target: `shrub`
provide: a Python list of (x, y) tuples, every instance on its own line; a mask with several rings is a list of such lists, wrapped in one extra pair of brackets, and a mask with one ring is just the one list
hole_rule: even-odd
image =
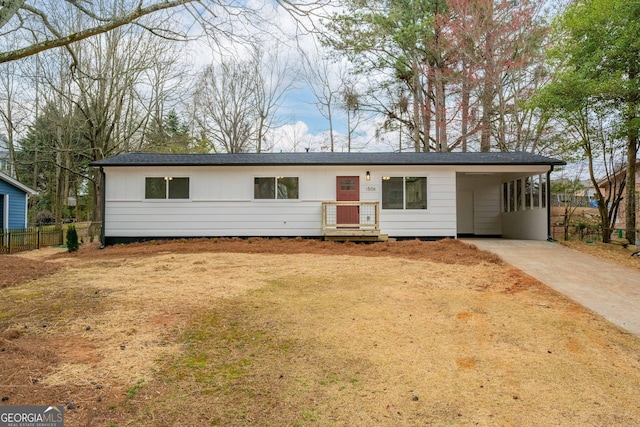
[(44, 225), (53, 224), (55, 223), (55, 219), (53, 215), (50, 211), (46, 210), (38, 213), (36, 217), (36, 223), (39, 225)]
[(70, 225), (67, 230), (66, 235), (66, 240), (68, 252), (74, 252), (78, 250), (79, 248), (79, 244), (78, 235), (76, 229), (74, 225)]

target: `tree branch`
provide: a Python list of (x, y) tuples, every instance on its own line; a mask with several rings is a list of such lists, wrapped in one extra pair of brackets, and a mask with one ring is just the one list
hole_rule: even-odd
[[(106, 24), (101, 25), (83, 30), (69, 35), (48, 40), (22, 48), (7, 52), (0, 53), (0, 64), (24, 58), (38, 53), (44, 51), (59, 47), (66, 46), (72, 43), (97, 35), (105, 33), (114, 29), (131, 23), (137, 19), (152, 13), (162, 10), (169, 9), (198, 1), (199, 0), (173, 0), (151, 5), (143, 8), (139, 7), (135, 10), (125, 15)], [(1, 25), (5, 9), (10, 6), (4, 6), (0, 11), (0, 23)], [(17, 1), (21, 6), (24, 2)], [(17, 13), (17, 9), (12, 15)]]
[(1, 2), (0, 3), (0, 28), (2, 28), (18, 11), (24, 4), (26, 0), (6, 0)]

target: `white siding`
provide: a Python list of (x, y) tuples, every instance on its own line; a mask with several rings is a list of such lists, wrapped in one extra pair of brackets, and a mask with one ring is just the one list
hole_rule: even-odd
[(425, 173), (425, 169), (404, 167), (393, 170), (381, 172), (381, 175), (394, 176), (427, 176), (427, 210), (389, 210), (381, 209), (381, 232), (394, 236), (403, 237), (426, 236), (440, 237), (455, 236), (456, 224), (456, 195), (455, 172), (451, 169), (432, 169)]
[[(473, 229), (472, 233), (476, 235), (499, 235), (502, 233), (501, 218), (501, 174), (483, 175), (459, 174), (457, 180), (458, 191), (470, 194), (473, 200)], [(466, 230), (461, 232), (467, 233), (469, 231)]]
[[(400, 237), (438, 237), (455, 236), (456, 230), (455, 170), (451, 167), (419, 167), (345, 166), (341, 167), (313, 166), (264, 166), (220, 167), (201, 166), (197, 167), (104, 167), (106, 178), (105, 237), (176, 237), (215, 236), (321, 236), (321, 201), (335, 201), (336, 176), (360, 176), (361, 200), (380, 201), (382, 176), (427, 176), (427, 210), (380, 210), (380, 224), (382, 233)], [(300, 193), (298, 200), (253, 200), (253, 177), (294, 176), (299, 178)], [(145, 177), (190, 177), (190, 200), (144, 200)], [(366, 171), (370, 172), (371, 180), (366, 182)]]
[(545, 240), (548, 238), (547, 221), (547, 209), (533, 209), (515, 212), (502, 213), (503, 231), (503, 237), (511, 239), (536, 240)]

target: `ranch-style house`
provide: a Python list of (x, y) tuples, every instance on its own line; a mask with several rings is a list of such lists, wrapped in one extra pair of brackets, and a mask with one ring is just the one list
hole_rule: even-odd
[(169, 238), (212, 237), (305, 237), (338, 239), (384, 240), (389, 237), (431, 239), (470, 236), (488, 236), (518, 239), (546, 240), (550, 235), (549, 202), (549, 175), (555, 166), (566, 164), (560, 160), (524, 152), (494, 152), (488, 153), (450, 152), (408, 153), (296, 153), (176, 154), (127, 153), (91, 163), (102, 171), (103, 181), (102, 243), (106, 245), (122, 242)]

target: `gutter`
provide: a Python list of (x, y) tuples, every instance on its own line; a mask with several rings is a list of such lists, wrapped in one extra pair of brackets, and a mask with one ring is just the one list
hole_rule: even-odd
[(547, 227), (548, 241), (553, 241), (553, 238), (551, 230), (551, 190), (551, 182), (550, 178), (551, 172), (555, 169), (552, 164), (550, 168), (546, 175), (546, 196), (547, 218)]
[(106, 246), (105, 232), (105, 228), (106, 200), (106, 178), (105, 173), (103, 167), (100, 167), (100, 171), (102, 187), (101, 198), (101, 231), (100, 235), (101, 245), (100, 249), (104, 249)]

